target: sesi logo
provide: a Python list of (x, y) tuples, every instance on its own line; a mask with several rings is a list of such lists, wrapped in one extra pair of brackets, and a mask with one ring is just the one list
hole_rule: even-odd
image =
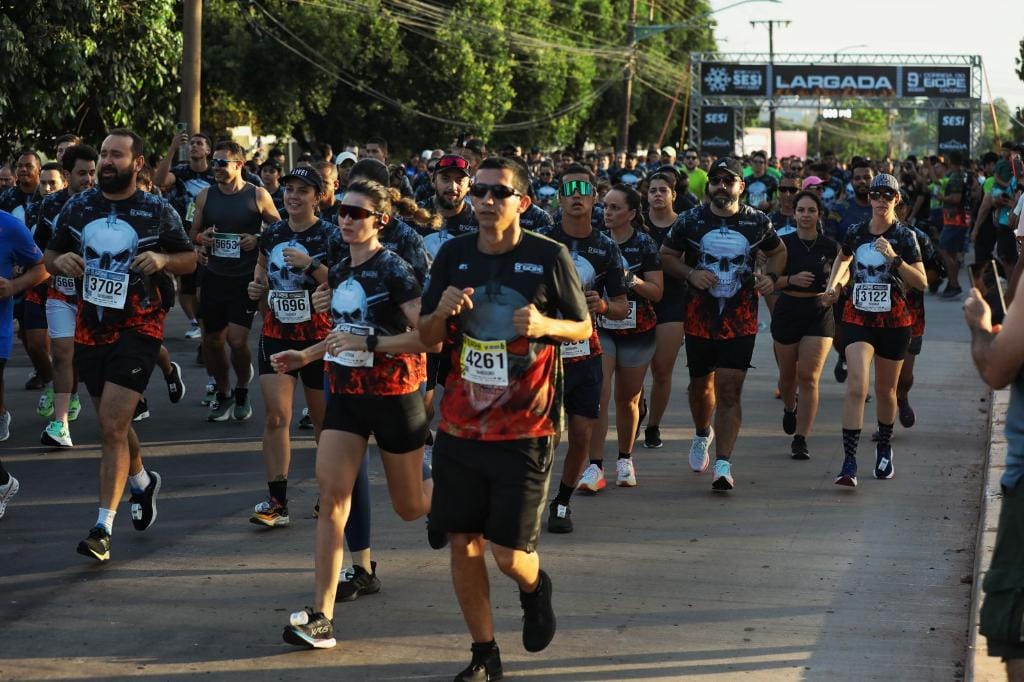
[(711, 124), (727, 124), (730, 116), (726, 113), (706, 113), (704, 117), (704, 122)]
[(942, 126), (962, 126), (966, 125), (966, 117), (962, 116), (942, 116)]

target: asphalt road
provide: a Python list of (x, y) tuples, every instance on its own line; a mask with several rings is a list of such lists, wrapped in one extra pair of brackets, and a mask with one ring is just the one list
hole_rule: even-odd
[[(635, 451), (639, 487), (574, 498), (575, 534), (541, 538), (542, 563), (553, 577), (559, 628), (555, 641), (543, 654), (526, 655), (519, 641), (520, 611), (514, 585), (492, 570), (492, 592), (506, 676), (526, 680), (667, 680), (698, 676), (712, 679), (947, 680), (963, 676), (970, 588), (988, 405), (985, 390), (970, 363), (959, 304), (928, 298), (928, 333), (912, 398), (919, 425), (894, 437), (896, 476), (891, 482), (870, 479), (869, 427), (861, 446), (861, 486), (853, 492), (831, 484), (841, 462), (840, 414), (842, 387), (831, 378), (831, 360), (822, 381), (822, 404), (808, 462), (792, 462), (780, 424), (781, 403), (771, 398), (775, 377), (769, 334), (761, 333), (744, 394), (745, 421), (733, 460), (737, 489), (727, 496), (710, 493), (710, 475), (692, 474), (685, 461), (692, 429), (685, 398), (685, 362), (678, 363), (675, 398), (663, 426), (666, 448)], [(159, 679), (292, 680), (321, 674), (344, 680), (446, 680), (467, 663), (469, 642), (450, 584), (447, 554), (428, 549), (423, 522), (404, 523), (391, 511), (378, 458), (371, 455), (375, 554), (383, 591), (337, 608), (335, 650), (297, 651), (279, 638), (289, 613), (312, 602), (315, 479), (311, 432), (293, 430), (294, 459), (289, 489), (292, 527), (262, 530), (246, 519), (266, 491), (260, 451), (262, 404), (254, 389), (255, 416), (247, 423), (207, 423), (199, 403), (206, 375), (194, 362), (195, 342), (183, 341), (183, 315), (176, 309), (170, 315), (168, 347), (185, 369), (189, 393), (180, 405), (171, 405), (158, 375), (147, 392), (153, 417), (137, 426), (147, 465), (164, 476), (157, 523), (144, 534), (132, 530), (126, 502), (116, 519), (111, 562), (99, 566), (74, 551), (96, 518), (98, 427), (89, 405), (72, 429), (76, 449), (51, 453), (37, 444), (44, 422), (33, 413), (37, 393), (22, 390), (29, 364), (19, 349), (7, 368), (8, 402), (14, 418), (12, 439), (0, 445), (0, 456), (22, 487), (0, 524), (0, 679)]]

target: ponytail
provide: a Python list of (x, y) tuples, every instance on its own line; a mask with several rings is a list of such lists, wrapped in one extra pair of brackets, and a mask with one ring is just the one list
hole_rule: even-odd
[(393, 212), (423, 227), (428, 227), (432, 229), (438, 229), (442, 223), (442, 216), (416, 204), (413, 200), (407, 197), (403, 197), (397, 189), (393, 188), (389, 188), (390, 200)]

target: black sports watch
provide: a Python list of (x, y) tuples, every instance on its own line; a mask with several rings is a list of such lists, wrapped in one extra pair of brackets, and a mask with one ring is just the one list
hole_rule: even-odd
[(375, 334), (371, 334), (366, 337), (366, 347), (367, 351), (371, 352), (375, 352), (376, 349), (379, 342), (379, 337)]
[(895, 271), (899, 269), (904, 263), (904, 261), (901, 256), (895, 256), (890, 262), (891, 270)]
[(321, 263), (318, 258), (314, 257), (309, 264), (305, 270), (306, 273), (310, 274), (314, 272), (321, 267)]

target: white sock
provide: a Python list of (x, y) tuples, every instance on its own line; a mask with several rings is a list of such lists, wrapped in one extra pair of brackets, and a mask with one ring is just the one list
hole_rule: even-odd
[(116, 510), (114, 510), (103, 508), (99, 508), (97, 521), (95, 526), (104, 528), (108, 534), (112, 534), (112, 529), (114, 518), (116, 514)]
[(150, 477), (147, 471), (143, 468), (139, 473), (129, 476), (129, 483), (132, 493), (143, 493), (150, 484)]

